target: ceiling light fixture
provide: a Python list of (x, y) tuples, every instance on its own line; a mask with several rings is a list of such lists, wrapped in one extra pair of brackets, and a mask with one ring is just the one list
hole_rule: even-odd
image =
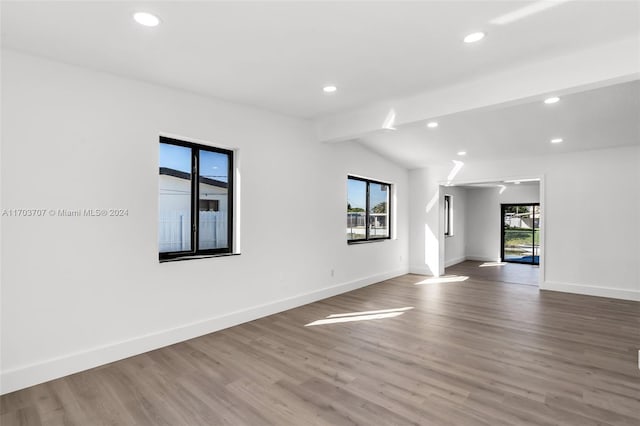
[(437, 128), (439, 124), (438, 123), (438, 122), (433, 121), (428, 123), (427, 122), (427, 127), (430, 128)]
[(152, 14), (144, 12), (138, 12), (133, 15), (134, 20), (143, 26), (152, 27), (159, 25), (160, 19), (156, 16)]
[(333, 93), (337, 91), (337, 87), (334, 85), (327, 85), (323, 87), (323, 92), (328, 93)]
[(563, 139), (561, 138), (555, 138), (550, 140), (551, 143), (555, 144), (563, 142)]
[(465, 151), (460, 151), (456, 153), (458, 154), (456, 155), (460, 156), (464, 156), (468, 153)]
[(544, 103), (547, 104), (553, 104), (557, 103), (560, 99), (561, 98), (557, 97), (553, 96), (555, 97), (550, 97), (544, 100)]
[(467, 43), (472, 43), (477, 42), (481, 40), (485, 37), (485, 33), (481, 32), (476, 32), (468, 35), (464, 38), (464, 42)]

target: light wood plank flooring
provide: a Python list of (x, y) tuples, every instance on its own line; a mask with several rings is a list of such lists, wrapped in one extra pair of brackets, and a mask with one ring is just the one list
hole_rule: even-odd
[(480, 263), (466, 262), (447, 270), (450, 276), (462, 277), (459, 281), (439, 282), (424, 276), (407, 275), (232, 328), (13, 393), (1, 397), (1, 425), (363, 425), (640, 425), (640, 378), (637, 359), (640, 340), (640, 304), (635, 302), (540, 291), (535, 286), (507, 284), (509, 268), (480, 268)]
[(539, 273), (540, 269), (538, 265), (528, 265), (515, 263), (501, 262), (488, 262), (466, 261), (452, 266), (446, 269), (446, 275), (472, 276), (474, 280), (483, 280), (492, 282), (497, 281), (505, 283), (532, 285), (538, 286), (539, 282)]

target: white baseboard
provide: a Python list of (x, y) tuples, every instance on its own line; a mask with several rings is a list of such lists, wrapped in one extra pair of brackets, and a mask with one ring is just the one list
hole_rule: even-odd
[(445, 268), (452, 266), (465, 261), (466, 259), (467, 261), (467, 257), (463, 256), (463, 257), (456, 258), (445, 261)]
[(408, 273), (408, 266), (399, 269), (331, 286), (325, 288), (215, 317), (148, 334), (127, 340), (108, 344), (86, 350), (64, 355), (53, 359), (4, 371), (0, 375), (0, 394), (4, 394), (126, 358), (227, 328), (350, 291)]
[(596, 286), (568, 283), (564, 283), (545, 281), (540, 285), (540, 290), (545, 290), (586, 295), (603, 297), (621, 299), (627, 300), (640, 301), (640, 290), (634, 290)]

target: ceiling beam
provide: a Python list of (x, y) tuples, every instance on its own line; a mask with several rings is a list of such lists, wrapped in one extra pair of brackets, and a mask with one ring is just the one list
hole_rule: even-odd
[(633, 80), (640, 79), (640, 38), (633, 37), (532, 63), (525, 64), (496, 73), (481, 76), (471, 81), (409, 96), (371, 104), (365, 107), (344, 111), (340, 113), (314, 119), (317, 139), (322, 142), (337, 142), (355, 139), (369, 133), (391, 127), (396, 128), (403, 125), (434, 119), (447, 115), (469, 110), (500, 105), (521, 103), (546, 95), (564, 95)]

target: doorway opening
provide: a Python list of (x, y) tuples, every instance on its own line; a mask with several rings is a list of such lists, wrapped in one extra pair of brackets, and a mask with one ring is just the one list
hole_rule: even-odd
[(540, 223), (541, 213), (539, 203), (520, 203), (518, 204), (501, 204), (501, 261), (506, 262), (539, 265), (540, 253)]

